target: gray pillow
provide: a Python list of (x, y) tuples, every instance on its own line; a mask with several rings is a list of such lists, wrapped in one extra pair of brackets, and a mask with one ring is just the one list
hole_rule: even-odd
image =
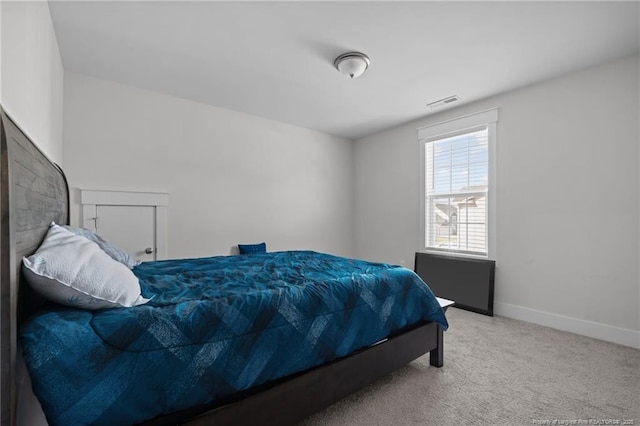
[(111, 258), (94, 243), (83, 237), (68, 231), (57, 225), (52, 225), (43, 242), (36, 252), (28, 258), (23, 258), (23, 269), (25, 277), (31, 286), (46, 298), (64, 305), (92, 310), (116, 307), (131, 307), (149, 302), (142, 296), (138, 279), (127, 267)]
[(63, 228), (77, 235), (82, 236), (97, 244), (103, 251), (113, 259), (123, 264), (131, 269), (140, 263), (134, 259), (125, 251), (113, 245), (92, 231), (85, 228), (79, 228), (66, 225), (62, 225)]

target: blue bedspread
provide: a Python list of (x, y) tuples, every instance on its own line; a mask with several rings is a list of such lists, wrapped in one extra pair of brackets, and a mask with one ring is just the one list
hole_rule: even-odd
[(322, 364), (372, 344), (406, 326), (424, 320), (432, 320), (447, 328), (447, 322), (439, 305), (429, 288), (411, 271), (400, 267), (349, 259), (307, 251), (295, 251), (248, 255), (148, 262), (133, 268), (139, 279), (144, 297), (153, 297), (150, 303), (136, 307), (90, 311), (54, 306), (34, 316), (19, 330), (24, 354), (37, 396), (51, 425), (78, 425), (82, 424), (119, 425), (133, 424), (182, 409), (223, 399), (239, 391)]

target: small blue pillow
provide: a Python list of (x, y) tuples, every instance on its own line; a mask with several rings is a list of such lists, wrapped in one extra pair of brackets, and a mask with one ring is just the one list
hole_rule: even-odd
[(241, 255), (247, 254), (266, 253), (266, 244), (264, 241), (263, 243), (255, 244), (238, 244), (238, 247)]

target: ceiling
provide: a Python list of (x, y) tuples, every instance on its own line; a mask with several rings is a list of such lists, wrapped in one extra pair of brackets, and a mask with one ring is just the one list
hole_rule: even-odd
[[(639, 2), (345, 2), (298, 2), (70, 1), (50, 1), (50, 8), (65, 69), (171, 95), (354, 139), (439, 111), (427, 108), (428, 103), (453, 95), (461, 97), (458, 105), (639, 52)], [(341, 53), (354, 50), (366, 53), (371, 59), (371, 67), (362, 77), (352, 80), (334, 70), (332, 61)]]

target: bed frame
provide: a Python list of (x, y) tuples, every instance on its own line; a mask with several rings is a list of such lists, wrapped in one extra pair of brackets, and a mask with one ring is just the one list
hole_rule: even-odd
[[(69, 224), (69, 194), (67, 181), (62, 170), (47, 158), (0, 107), (0, 167), (2, 176), (0, 190), (0, 266), (1, 288), (0, 314), (1, 412), (0, 424), (14, 426), (17, 421), (17, 394), (16, 364), (18, 355), (17, 330), (21, 322), (43, 302), (21, 278), (21, 258), (32, 254), (38, 248), (52, 221), (61, 224)], [(372, 346), (330, 363), (242, 393), (227, 401), (217, 402), (215, 406), (201, 406), (153, 419), (145, 425), (247, 425), (287, 425), (294, 424), (354, 391), (429, 352), (431, 366), (443, 366), (443, 331), (436, 323), (426, 322), (411, 327)]]

